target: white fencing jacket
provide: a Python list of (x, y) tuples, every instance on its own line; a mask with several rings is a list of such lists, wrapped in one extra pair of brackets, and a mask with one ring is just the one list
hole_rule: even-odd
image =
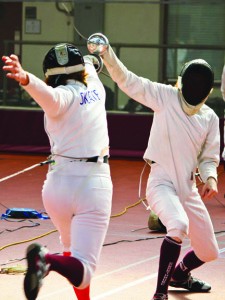
[(68, 80), (67, 85), (54, 88), (48, 86), (41, 80), (32, 74), (28, 73), (29, 77), (29, 84), (23, 87), (40, 106), (44, 110), (45, 116), (45, 129), (49, 137), (52, 153), (71, 157), (82, 158), (104, 155), (108, 155), (109, 141), (105, 105), (105, 90), (92, 64), (88, 63), (84, 65), (88, 74), (87, 81), (87, 87), (83, 84), (74, 80)]
[(210, 175), (217, 180), (217, 168), (219, 163), (220, 141), (219, 120), (217, 116), (211, 108), (204, 104), (199, 111), (199, 112), (191, 116), (187, 115), (182, 109), (180, 97), (180, 93), (176, 87), (151, 81), (145, 78), (140, 77), (128, 70), (116, 56), (111, 47), (108, 50), (103, 56), (103, 60), (106, 67), (113, 80), (118, 84), (119, 88), (131, 98), (150, 108), (154, 111), (154, 116), (147, 148), (144, 154), (144, 158), (156, 162), (162, 166), (169, 175), (178, 193), (190, 193), (192, 188), (196, 169), (198, 167), (201, 177), (204, 183)]

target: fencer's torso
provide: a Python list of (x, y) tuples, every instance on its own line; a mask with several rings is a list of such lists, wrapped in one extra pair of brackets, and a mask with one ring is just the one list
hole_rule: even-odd
[(87, 65), (87, 71), (89, 75), (87, 79), (87, 87), (83, 84), (73, 80), (69, 80), (66, 86), (60, 86), (54, 89), (46, 85), (36, 77), (29, 73), (30, 83), (25, 89), (33, 96), (35, 100), (43, 109), (45, 113), (45, 128), (50, 140), (51, 150), (53, 154), (57, 154), (65, 156), (83, 158), (88, 157), (99, 156), (103, 149), (107, 149), (104, 154), (108, 154), (109, 141), (107, 124), (105, 106), (105, 90), (95, 71), (93, 66)]
[(103, 56), (104, 63), (112, 78), (118, 85), (120, 89), (124, 92), (131, 98), (150, 108), (154, 111), (154, 116), (147, 148), (143, 158), (154, 161), (161, 165), (168, 173), (177, 191), (183, 191), (185, 186), (189, 186), (191, 188), (193, 183), (189, 181), (198, 166), (204, 183), (210, 175), (217, 178), (217, 167), (219, 163), (220, 139), (219, 124), (219, 120), (216, 114), (207, 105), (203, 105), (197, 114), (189, 116), (182, 110), (180, 96), (177, 88), (172, 86), (151, 81), (145, 78), (140, 77), (128, 70), (116, 56), (110, 46), (109, 51)]

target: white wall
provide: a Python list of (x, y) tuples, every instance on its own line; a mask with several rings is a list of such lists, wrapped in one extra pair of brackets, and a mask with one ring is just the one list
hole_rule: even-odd
[[(158, 44), (160, 35), (159, 29), (160, 15), (160, 6), (155, 4), (145, 4), (107, 4), (105, 7), (105, 33), (111, 43), (130, 44)], [(158, 78), (158, 71), (159, 51), (155, 49), (131, 48), (121, 48), (120, 58), (125, 65), (132, 71), (141, 76), (157, 80)], [(128, 97), (119, 90), (119, 105), (122, 107), (127, 101)]]
[[(57, 11), (56, 7), (54, 2), (33, 2), (23, 2), (23, 30), (22, 39), (25, 41), (49, 41), (50, 45), (46, 46), (24, 45), (22, 51), (23, 65), (27, 70), (32, 72), (43, 79), (42, 67), (42, 63), (44, 55), (55, 42), (73, 42), (74, 33), (73, 21), (73, 17), (67, 17), (64, 13)], [(112, 43), (141, 44), (157, 44), (159, 41), (159, 29), (160, 9), (159, 5), (139, 4), (115, 4), (109, 3), (105, 5), (104, 32)], [(122, 48), (120, 57), (127, 67), (139, 75), (147, 77), (157, 81), (158, 75), (158, 52), (156, 49), (126, 48)], [(41, 22), (41, 34), (29, 34), (25, 33), (25, 8), (28, 6), (36, 6), (37, 10), (37, 17)], [(114, 89), (114, 84), (111, 79), (101, 74), (103, 83)], [(119, 91), (119, 105), (122, 107), (127, 101), (127, 96)], [(65, 5), (70, 9), (70, 3), (65, 2)], [(82, 33), (82, 28), (77, 29)]]
[[(22, 54), (23, 64), (25, 68), (41, 78), (43, 78), (42, 66), (42, 62), (45, 54), (51, 47), (55, 45), (55, 42), (73, 42), (74, 29), (73, 28), (73, 17), (67, 17), (64, 13), (57, 11), (56, 7), (54, 2), (23, 2), (23, 26), (22, 41), (36, 41), (34, 42), (42, 41), (49, 42), (49, 45), (45, 46), (29, 45), (24, 45), (22, 49)], [(41, 21), (41, 34), (27, 34), (25, 31), (25, 8), (28, 6), (35, 6), (37, 9), (37, 19)]]

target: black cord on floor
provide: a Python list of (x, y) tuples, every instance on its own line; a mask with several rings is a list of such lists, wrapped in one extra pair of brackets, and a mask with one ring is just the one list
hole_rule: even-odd
[(3, 220), (7, 221), (8, 222), (22, 222), (27, 221), (33, 224), (31, 225), (27, 225), (21, 226), (17, 228), (13, 229), (6, 229), (0, 232), (0, 234), (4, 233), (5, 232), (13, 232), (19, 230), (23, 228), (27, 228), (36, 227), (40, 225), (40, 223), (34, 222), (32, 220), (28, 220), (24, 219), (17, 221), (19, 220), (15, 221), (9, 220), (5, 218)]

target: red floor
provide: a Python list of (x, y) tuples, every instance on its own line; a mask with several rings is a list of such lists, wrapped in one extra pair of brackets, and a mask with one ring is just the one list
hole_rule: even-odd
[[(151, 232), (147, 226), (149, 213), (143, 204), (139, 202), (139, 179), (145, 163), (141, 160), (123, 160), (111, 158), (110, 162), (114, 187), (113, 205), (112, 216), (108, 232), (96, 273), (92, 283), (91, 295), (93, 300), (103, 299), (108, 300), (150, 300), (155, 289), (160, 245), (164, 235)], [(0, 181), (1, 186), (0, 203), (0, 214), (5, 213), (7, 208), (31, 208), (41, 212), (43, 208), (41, 197), (41, 188), (47, 170), (46, 166), (40, 166), (1, 182), (7, 176), (46, 160), (46, 157), (42, 155), (36, 156), (0, 154)], [(56, 253), (60, 251), (58, 240), (58, 235), (50, 220), (31, 219), (34, 223), (30, 221), (17, 222), (13, 219), (14, 223), (4, 220), (0, 220), (1, 241), (0, 246), (0, 267), (3, 268), (12, 266), (27, 267), (24, 259), (26, 247), (35, 240), (47, 246), (51, 252)], [(206, 264), (192, 274), (212, 284), (212, 292), (205, 294), (196, 294), (170, 288), (169, 299), (192, 300), (225, 300), (224, 274), (225, 242), (225, 201), (224, 197), (225, 191), (225, 176), (222, 165), (219, 169), (219, 195), (206, 203), (213, 221), (217, 238), (221, 251), (219, 260)], [(37, 299), (58, 300), (71, 300), (76, 298), (68, 281), (52, 271), (44, 280), (44, 284)], [(0, 300), (20, 300), (25, 299), (23, 292), (23, 273), (13, 275), (9, 274), (0, 274)], [(145, 184), (148, 172), (148, 166), (143, 175), (141, 197), (144, 197)], [(185, 239), (182, 249), (182, 255), (189, 247), (189, 241)], [(202, 232), (207, 237), (208, 233)], [(37, 222), (39, 226), (34, 226)]]

